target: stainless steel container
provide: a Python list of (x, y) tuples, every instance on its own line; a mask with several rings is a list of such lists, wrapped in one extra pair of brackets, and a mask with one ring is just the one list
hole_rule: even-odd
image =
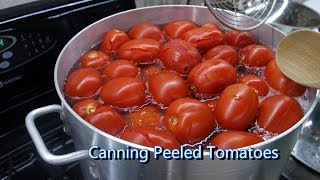
[[(137, 160), (94, 160), (88, 157), (88, 150), (91, 146), (96, 145), (106, 149), (127, 149), (127, 145), (137, 149), (146, 148), (117, 138), (101, 131), (91, 125), (77, 115), (67, 103), (64, 98), (63, 91), (64, 81), (67, 76), (69, 71), (82, 54), (98, 43), (102, 38), (104, 33), (111, 28), (118, 28), (123, 30), (127, 30), (135, 24), (142, 22), (150, 22), (156, 24), (163, 24), (176, 19), (188, 19), (199, 24), (203, 24), (212, 21), (217, 22), (210, 13), (206, 7), (196, 6), (156, 6), (146, 8), (137, 9), (124, 12), (107, 17), (87, 27), (70, 40), (59, 55), (56, 65), (54, 78), (57, 92), (61, 100), (61, 105), (52, 105), (37, 109), (29, 113), (26, 119), (26, 125), (40, 155), (46, 162), (57, 165), (67, 163), (73, 161), (80, 160), (83, 173), (86, 179), (98, 178), (101, 179), (112, 179), (125, 180), (129, 179), (182, 180), (200, 179), (204, 180), (208, 179), (223, 179), (227, 180), (234, 179), (257, 179), (264, 180), (277, 179), (280, 175), (294, 146), (303, 123), (311, 113), (317, 102), (316, 97), (320, 93), (315, 89), (308, 89), (309, 93), (308, 100), (308, 111), (304, 117), (293, 127), (281, 134), (271, 139), (253, 146), (262, 150), (276, 148), (280, 150), (280, 160), (211, 160), (206, 152), (203, 160), (167, 160), (163, 159), (155, 160), (151, 155), (150, 162), (146, 164), (142, 164)], [(49, 152), (43, 142), (34, 124), (34, 118), (52, 112), (60, 112), (61, 118), (65, 123), (66, 132), (71, 135), (76, 147), (78, 151), (70, 154), (62, 155), (54, 155)], [(280, 40), (285, 35), (268, 25), (263, 25), (259, 28), (252, 31), (256, 37), (269, 46), (276, 47)]]

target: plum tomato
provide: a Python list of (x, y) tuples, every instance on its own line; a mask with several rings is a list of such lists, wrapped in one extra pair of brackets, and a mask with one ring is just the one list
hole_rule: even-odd
[(204, 58), (207, 59), (213, 58), (217, 59), (221, 59), (226, 61), (232, 65), (232, 66), (237, 67), (237, 66), (239, 63), (239, 59), (240, 59), (238, 54), (236, 50), (230, 46), (226, 45), (219, 45), (215, 47), (214, 47), (209, 50), (204, 54)]
[(194, 66), (195, 66), (202, 61), (202, 58), (198, 50), (193, 46), (185, 41), (177, 39), (171, 41), (167, 43), (162, 47), (160, 52), (159, 54), (159, 58), (163, 64), (165, 68), (169, 70), (173, 70), (183, 75), (187, 75)]
[(115, 60), (106, 66), (104, 70), (104, 74), (105, 74), (108, 80), (113, 79), (119, 77), (135, 77), (139, 74), (139, 70), (137, 66), (131, 62), (127, 60)]
[(299, 103), (294, 99), (290, 97), (283, 94), (276, 94), (278, 95), (271, 96), (262, 101), (259, 106), (257, 121), (260, 128), (263, 128), (268, 131), (276, 133), (281, 133), (285, 131), (295, 125), (299, 120), (303, 118), (304, 114), (302, 109)]
[(203, 27), (208, 27), (220, 30), (221, 31), (220, 27), (216, 24), (212, 22), (208, 23), (205, 24), (201, 26)]
[(205, 61), (199, 64), (192, 69), (188, 77), (188, 84), (190, 84), (190, 87), (192, 91), (196, 94), (200, 94), (213, 95), (220, 92), (221, 91), (226, 87), (232, 84), (236, 83), (237, 77), (236, 71), (234, 67), (226, 61), (212, 58), (212, 59), (205, 60)]
[(65, 92), (68, 97), (75, 98), (80, 98), (93, 96), (100, 88), (103, 83), (103, 78), (99, 71), (95, 69), (91, 68), (82, 68), (84, 69), (79, 69), (72, 72), (68, 77), (65, 84)]
[(169, 104), (177, 99), (185, 97), (189, 96), (188, 95), (189, 89), (184, 79), (177, 74), (173, 72), (167, 71), (161, 71), (151, 76), (148, 81), (149, 86), (149, 90), (154, 101), (159, 104), (166, 106), (170, 105)]
[(118, 52), (118, 58), (121, 59), (126, 59), (135, 63), (139, 63), (144, 64), (152, 63), (156, 60), (157, 56), (160, 51), (160, 44), (156, 41), (152, 39), (147, 39), (143, 38), (145, 39), (136, 39), (128, 41), (121, 45)]
[(129, 30), (128, 34), (131, 39), (139, 39), (146, 38), (155, 40), (159, 42), (160, 43), (164, 41), (165, 39), (160, 28), (156, 25), (150, 23), (144, 22), (145, 23), (140, 23), (135, 25)]
[(85, 117), (84, 119), (89, 123), (95, 127), (107, 133), (112, 135), (116, 135), (123, 131), (126, 125), (126, 123), (125, 121), (118, 112), (110, 107), (106, 106), (101, 106), (94, 112), (86, 116)]
[(245, 84), (249, 86), (254, 88), (257, 92), (259, 96), (266, 96), (269, 92), (269, 88), (266, 82), (259, 77), (255, 75), (245, 75), (240, 78), (237, 83)]
[(80, 58), (80, 67), (83, 68), (101, 68), (105, 66), (106, 65), (111, 62), (112, 58), (103, 52), (99, 51), (90, 51), (86, 53)]
[(141, 106), (145, 103), (146, 99), (145, 95), (146, 87), (144, 83), (141, 79), (133, 77), (120, 77), (118, 78), (112, 79), (102, 86), (100, 93), (100, 97), (103, 102), (107, 104), (121, 108), (134, 107)]
[(176, 39), (181, 38), (182, 35), (186, 32), (193, 29), (197, 28), (197, 25), (196, 25), (192, 22), (188, 20), (174, 20), (176, 21), (172, 21), (166, 24), (163, 29), (164, 29), (165, 34), (171, 39)]
[(224, 129), (233, 130), (244, 130), (250, 126), (254, 122), (258, 109), (259, 100), (258, 99), (258, 95), (252, 87), (242, 84), (235, 84), (229, 86), (222, 92), (216, 105), (214, 113), (215, 113), (215, 117), (219, 125), (221, 125)]
[(172, 135), (167, 132), (161, 130), (150, 128), (133, 127), (129, 127), (124, 130), (119, 136), (121, 139), (137, 144), (144, 146), (150, 147), (159, 146), (166, 149), (177, 149), (180, 147), (180, 143), (178, 141), (175, 136)]
[(164, 116), (163, 123), (168, 131), (176, 136), (180, 143), (185, 144), (194, 144), (199, 142), (203, 140), (211, 134), (216, 126), (213, 112), (211, 110), (206, 104), (196, 99), (188, 98), (180, 98), (170, 104)]
[(217, 46), (217, 45), (221, 45), (225, 43), (225, 40), (224, 35), (221, 30), (209, 27), (201, 27), (190, 30), (182, 35), (182, 39), (193, 45), (198, 49), (200, 53), (204, 53), (205, 52), (211, 48)]
[(150, 66), (146, 66), (142, 68), (142, 70), (141, 75), (144, 80), (148, 80), (152, 75), (157, 73), (161, 71), (163, 69), (158, 65), (148, 65)]
[(266, 66), (269, 62), (275, 58), (275, 55), (272, 49), (266, 46), (262, 45), (253, 44), (245, 47), (239, 52), (241, 60), (242, 63), (247, 65), (251, 67), (259, 67)]
[(210, 140), (210, 144), (220, 149), (233, 149), (240, 148), (253, 145), (264, 141), (264, 139), (260, 137), (253, 133), (242, 131), (226, 131), (219, 134)]
[(254, 44), (255, 44), (255, 40), (254, 35), (250, 32), (243, 32), (234, 30), (230, 30), (225, 33), (225, 39), (227, 44), (236, 48), (242, 48), (249, 45)]
[(116, 53), (122, 44), (130, 40), (129, 36), (125, 32), (117, 29), (113, 29), (106, 32), (100, 44), (99, 49), (104, 52), (111, 56), (116, 55)]
[(218, 100), (216, 99), (213, 99), (209, 100), (205, 100), (207, 101), (203, 102), (207, 104), (210, 109), (211, 107), (212, 112), (214, 112), (215, 107)]
[(282, 73), (275, 60), (273, 60), (269, 62), (265, 69), (264, 74), (266, 78), (267, 83), (274, 89), (279, 91), (290, 96), (299, 96), (303, 94), (305, 92), (306, 88), (306, 87), (297, 83), (290, 79)]
[(163, 115), (161, 110), (157, 107), (150, 105), (143, 107), (137, 111), (132, 112), (126, 116), (126, 119), (129, 125), (133, 126), (148, 127), (152, 127), (157, 128), (155, 127), (160, 127), (162, 123), (162, 117)]
[(83, 118), (87, 115), (92, 113), (96, 111), (101, 105), (99, 102), (93, 99), (88, 99), (81, 101), (74, 104), (72, 108), (73, 108), (73, 109), (79, 116)]

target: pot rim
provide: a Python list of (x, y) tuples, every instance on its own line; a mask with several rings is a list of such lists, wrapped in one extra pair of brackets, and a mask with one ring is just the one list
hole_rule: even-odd
[[(110, 19), (121, 14), (125, 14), (131, 12), (138, 11), (143, 9), (164, 8), (176, 7), (191, 8), (197, 8), (208, 9), (204, 6), (190, 5), (159, 5), (157, 6), (153, 6), (138, 8), (130, 10), (125, 11), (108, 16), (93, 23), (83, 29), (71, 38), (61, 51), (58, 57), (55, 65), (54, 74), (54, 78), (55, 88), (58, 95), (61, 101), (63, 107), (67, 108), (68, 111), (80, 121), (84, 124), (89, 128), (95, 132), (97, 132), (101, 135), (114, 141), (116, 141), (124, 145), (130, 146), (134, 148), (141, 149), (147, 149), (154, 153), (154, 148), (152, 148), (140, 145), (127, 141), (121, 139), (100, 130), (89, 123), (79, 116), (66, 101), (61, 89), (59, 88), (58, 81), (58, 76), (57, 72), (59, 63), (60, 63), (62, 54), (64, 53), (66, 49), (74, 40), (77, 36), (91, 27), (107, 19)], [(304, 123), (310, 115), (314, 109), (317, 103), (317, 100), (320, 95), (320, 91), (318, 89), (316, 92), (315, 98), (312, 104), (307, 112), (301, 120), (293, 126), (284, 132), (268, 140), (249, 146), (252, 148), (258, 148), (273, 142), (285, 136), (290, 133)], [(268, 24), (264, 24), (271, 28), (275, 29), (281, 33), (284, 34), (284, 33), (273, 27)], [(210, 152), (204, 152), (203, 155), (208, 156)], [(242, 149), (247, 147), (237, 148)]]

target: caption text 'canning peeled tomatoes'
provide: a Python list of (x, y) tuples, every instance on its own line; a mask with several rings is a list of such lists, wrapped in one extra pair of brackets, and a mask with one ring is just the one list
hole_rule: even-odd
[(192, 22), (188, 20), (174, 20), (176, 21), (172, 21), (165, 25), (163, 29), (164, 29), (165, 34), (170, 38), (168, 39), (174, 39), (181, 38), (182, 35), (186, 32), (193, 29), (197, 28), (197, 25), (196, 25)]
[(146, 101), (146, 97), (145, 90), (146, 92), (146, 87), (144, 83), (141, 79), (133, 77), (120, 77), (118, 78), (112, 79), (102, 86), (100, 94), (100, 97), (103, 102), (120, 108), (134, 107), (138, 107), (142, 106), (145, 102)]
[(159, 42), (159, 43), (163, 42), (165, 38), (164, 37), (160, 28), (156, 25), (149, 23), (139, 23), (134, 26), (129, 30), (128, 34), (131, 39), (138, 39), (147, 38), (155, 40)]
[(79, 98), (94, 96), (101, 86), (103, 82), (103, 78), (100, 73), (100, 72), (95, 69), (89, 68), (82, 68), (84, 69), (79, 69), (72, 72), (68, 77), (65, 84), (65, 93), (68, 97), (73, 98)]
[(130, 40), (129, 36), (123, 31), (115, 29), (113, 29), (106, 32), (100, 44), (100, 45), (99, 49), (104, 52), (111, 56), (116, 55), (117, 52), (120, 46), (124, 43)]
[(110, 63), (111, 61), (111, 57), (104, 53), (100, 51), (91, 51), (89, 52), (84, 54), (80, 59), (80, 67), (83, 68), (101, 68)]
[(272, 60), (266, 67), (264, 73), (267, 82), (272, 88), (281, 92), (282, 93), (292, 96), (302, 96), (306, 89), (306, 87), (295, 82), (284, 75), (279, 68), (275, 60)]
[(254, 44), (255, 44), (255, 39), (252, 33), (250, 32), (243, 32), (234, 30), (230, 30), (225, 33), (225, 39), (227, 44), (236, 48), (242, 48), (249, 45)]
[(81, 101), (74, 104), (72, 108), (73, 108), (73, 109), (79, 116), (83, 118), (89, 114), (90, 114), (96, 111), (99, 106), (100, 108), (101, 104), (99, 102), (93, 99), (88, 99)]
[(137, 66), (131, 62), (127, 60), (115, 60), (105, 67), (104, 72), (108, 80), (113, 79), (119, 77), (135, 77), (139, 74), (139, 70)]
[(269, 62), (275, 58), (275, 55), (271, 48), (268, 47), (263, 45), (258, 45), (254, 44), (245, 47), (239, 52), (241, 60), (242, 63), (247, 65), (251, 67), (259, 67), (266, 66)]
[(154, 101), (159, 104), (166, 106), (167, 106), (172, 102), (180, 98), (183, 98), (188, 96), (189, 89), (184, 79), (177, 74), (173, 72), (167, 71), (162, 71), (155, 74), (150, 77), (148, 82), (149, 86), (149, 90)]
[(210, 49), (204, 54), (204, 58), (207, 59), (213, 58), (217, 59), (221, 59), (226, 61), (232, 65), (232, 66), (237, 67), (237, 66), (239, 63), (239, 56), (236, 50), (230, 46), (226, 45), (220, 45), (215, 47), (214, 47)]
[(158, 107), (150, 105), (143, 107), (137, 111), (131, 112), (128, 116), (127, 114), (126, 119), (127, 121), (129, 126), (151, 127), (157, 128), (155, 127), (160, 127), (162, 123), (162, 116), (163, 116), (162, 112)]
[(259, 143), (264, 141), (263, 138), (260, 137), (253, 133), (242, 131), (226, 131), (219, 134), (212, 139), (211, 138), (210, 144), (215, 146), (221, 149), (232, 149), (244, 147)]
[(201, 94), (212, 95), (221, 91), (226, 87), (232, 84), (236, 83), (237, 76), (235, 68), (230, 64), (227, 62), (223, 60), (217, 59), (212, 58), (212, 59), (205, 60), (205, 61), (199, 64), (192, 69), (188, 77), (188, 82), (190, 86), (194, 93), (199, 94), (197, 93)]
[(188, 98), (181, 98), (171, 103), (168, 108), (166, 112), (164, 117), (163, 122), (169, 132), (176, 136), (180, 143), (185, 144), (192, 144), (197, 143), (203, 140), (211, 134), (216, 126), (213, 113), (209, 107), (204, 103), (196, 99)]
[(257, 113), (259, 101), (258, 100), (258, 95), (252, 87), (242, 84), (235, 84), (231, 85), (224, 89), (219, 98), (215, 108), (215, 117), (219, 125), (221, 125), (224, 129), (233, 130), (244, 130), (248, 128), (254, 121)]
[(259, 96), (266, 96), (269, 92), (269, 88), (265, 81), (264, 81), (259, 77), (255, 75), (245, 75), (240, 78), (237, 83), (245, 84), (249, 86), (254, 88), (257, 92)]
[(143, 39), (136, 39), (128, 41), (121, 45), (118, 52), (118, 58), (120, 59), (124, 59), (138, 63), (145, 64), (152, 63), (155, 61), (160, 50), (160, 44), (156, 41), (152, 39), (149, 39), (145, 38)]
[(159, 54), (159, 58), (163, 64), (165, 68), (169, 70), (173, 70), (183, 75), (187, 75), (194, 66), (201, 62), (202, 58), (198, 50), (193, 46), (187, 42), (182, 40), (177, 39), (171, 41), (167, 43), (162, 47), (160, 52)]
[(257, 121), (259, 126), (262, 128), (266, 129), (268, 131), (276, 133), (281, 133), (285, 131), (297, 123), (303, 116), (303, 111), (299, 103), (294, 99), (288, 96), (282, 94), (278, 94), (278, 95), (271, 96), (267, 98), (264, 101), (263, 100), (259, 106), (259, 111)]
[(84, 119), (91, 124), (97, 128), (107, 133), (112, 135), (116, 135), (121, 132), (122, 132), (126, 124), (125, 120), (124, 120), (118, 112), (110, 107), (106, 106), (101, 106), (94, 112), (86, 116)]

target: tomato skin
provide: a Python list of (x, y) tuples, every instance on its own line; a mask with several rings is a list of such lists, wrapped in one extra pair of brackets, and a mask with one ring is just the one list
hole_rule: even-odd
[(205, 24), (201, 26), (203, 27), (207, 27), (217, 29), (221, 31), (220, 27), (216, 24), (212, 22), (208, 23)]
[(181, 144), (192, 144), (197, 143), (203, 140), (211, 134), (216, 126), (213, 113), (209, 107), (204, 103), (198, 100), (190, 98), (181, 98), (171, 103), (168, 108), (163, 119), (163, 123), (166, 127), (169, 132), (176, 136)]
[(163, 69), (158, 65), (150, 65), (142, 68), (142, 72), (141, 74), (144, 80), (148, 80), (152, 75), (157, 73), (161, 71)]
[(212, 95), (221, 91), (226, 87), (232, 84), (236, 83), (237, 77), (236, 71), (234, 67), (226, 61), (212, 58), (213, 59), (206, 60), (203, 62), (194, 67), (189, 74), (188, 79), (188, 83), (193, 89), (194, 93), (196, 93)]
[(130, 40), (129, 36), (125, 32), (117, 29), (113, 29), (106, 32), (100, 44), (99, 49), (109, 55), (112, 56), (116, 54), (120, 46), (124, 43)]
[(160, 28), (156, 25), (150, 23), (144, 22), (145, 23), (140, 23), (133, 26), (128, 33), (129, 37), (132, 39), (139, 39), (146, 38), (155, 40), (159, 42), (159, 43), (163, 42), (165, 38), (164, 37)]
[(207, 107), (211, 108), (212, 112), (214, 112), (215, 107), (218, 100), (216, 99), (212, 99), (210, 100), (206, 100), (205, 103), (209, 106)]
[(164, 26), (164, 31), (167, 36), (171, 39), (177, 39), (181, 38), (182, 35), (186, 32), (193, 29), (197, 28), (197, 25), (196, 25), (192, 22), (188, 20), (176, 20), (168, 23)]
[(258, 95), (252, 87), (242, 84), (235, 84), (229, 86), (222, 92), (218, 101), (215, 108), (215, 117), (219, 125), (221, 125), (224, 129), (233, 130), (244, 130), (250, 126), (254, 122), (258, 109), (259, 100), (258, 99)]
[(156, 41), (152, 39), (147, 39), (143, 38), (145, 39), (136, 39), (128, 41), (121, 45), (118, 52), (118, 58), (121, 59), (126, 59), (135, 63), (142, 64), (146, 64), (154, 62), (157, 57), (157, 56), (160, 51), (160, 44)]
[(126, 119), (129, 125), (133, 126), (148, 127), (152, 127), (157, 128), (155, 127), (160, 127), (162, 123), (162, 115), (163, 117), (162, 111), (158, 108), (154, 106), (150, 105), (146, 106), (145, 106), (138, 110), (139, 111), (132, 112), (126, 116)]
[(267, 83), (274, 89), (279, 91), (290, 96), (299, 96), (303, 94), (305, 92), (306, 88), (306, 87), (295, 82), (284, 75), (279, 68), (275, 60), (273, 60), (269, 62), (265, 69), (264, 74), (266, 78)]
[(251, 67), (259, 67), (266, 66), (269, 62), (275, 58), (275, 55), (272, 49), (268, 47), (263, 45), (258, 45), (254, 44), (245, 47), (239, 52), (241, 59), (242, 63), (247, 65)]
[(276, 133), (281, 133), (285, 131), (295, 125), (298, 121), (302, 119), (304, 115), (303, 111), (299, 103), (294, 99), (290, 97), (283, 94), (276, 94), (278, 95), (271, 96), (262, 101), (259, 106), (259, 110), (257, 120), (259, 127), (266, 129), (268, 131)]
[(265, 81), (264, 81), (259, 77), (255, 75), (245, 75), (240, 78), (237, 83), (245, 84), (249, 86), (254, 88), (257, 92), (259, 96), (266, 96), (269, 92), (269, 88)]
[(198, 50), (193, 46), (185, 41), (177, 39), (171, 41), (167, 43), (162, 47), (160, 52), (159, 54), (159, 58), (163, 64), (165, 68), (169, 70), (173, 70), (183, 75), (187, 75), (194, 66), (201, 62), (202, 58)]
[(148, 81), (149, 86), (149, 90), (154, 101), (157, 103), (162, 105), (167, 106), (172, 102), (180, 98), (187, 97), (188, 95), (189, 89), (184, 79), (179, 76), (178, 74), (168, 71), (161, 71), (151, 76)]
[(120, 108), (132, 107), (141, 106), (145, 103), (146, 99), (145, 95), (146, 87), (144, 83), (141, 79), (133, 77), (120, 77), (118, 78), (112, 79), (102, 86), (100, 94), (100, 97), (103, 102)]
[(137, 66), (131, 62), (127, 60), (117, 60), (112, 62), (105, 67), (104, 72), (108, 80), (113, 79), (119, 77), (135, 77), (139, 74), (139, 70)]
[(240, 59), (238, 54), (236, 50), (230, 46), (226, 45), (219, 45), (215, 47), (214, 47), (209, 50), (204, 54), (204, 58), (207, 59), (213, 58), (217, 59), (221, 59), (226, 61), (232, 65), (232, 66), (237, 67), (237, 66), (239, 63), (239, 59)]
[(83, 118), (88, 115), (96, 111), (101, 105), (99, 102), (93, 99), (87, 99), (82, 101), (81, 101), (74, 104), (72, 108), (73, 108), (73, 109), (79, 116)]
[(201, 53), (205, 52), (209, 49), (218, 45), (221, 45), (225, 43), (225, 40), (224, 35), (221, 30), (209, 27), (198, 27), (200, 28), (193, 29), (183, 34), (182, 39), (194, 45)]
[(264, 141), (264, 139), (260, 137), (253, 133), (242, 131), (226, 131), (219, 134), (212, 139), (210, 140), (210, 144), (215, 146), (220, 149), (234, 149), (248, 146), (256, 144)]
[(85, 117), (84, 119), (95, 127), (107, 133), (112, 135), (116, 135), (121, 132), (122, 132), (126, 124), (125, 120), (124, 120), (118, 112), (110, 107), (106, 106), (101, 106), (94, 112), (86, 116)]
[(80, 67), (83, 68), (101, 68), (105, 66), (106, 65), (111, 62), (111, 57), (104, 53), (105, 52), (97, 51), (90, 51), (86, 53), (80, 58)]
[(65, 94), (69, 97), (81, 97), (79, 98), (93, 96), (99, 89), (103, 83), (103, 78), (98, 70), (91, 68), (82, 68), (84, 69), (80, 69), (76, 70), (69, 75), (66, 81), (65, 86)]
[(225, 36), (226, 42), (227, 44), (236, 48), (242, 48), (249, 45), (254, 44), (255, 44), (255, 40), (254, 35), (250, 32), (243, 32), (234, 30), (230, 30), (226, 32)]
[(156, 129), (146, 128), (133, 127), (129, 127), (124, 130), (119, 136), (121, 139), (137, 144), (150, 147), (159, 146), (163, 148), (172, 150), (173, 149), (178, 149), (180, 146), (180, 144), (176, 138), (176, 137), (164, 131)]

